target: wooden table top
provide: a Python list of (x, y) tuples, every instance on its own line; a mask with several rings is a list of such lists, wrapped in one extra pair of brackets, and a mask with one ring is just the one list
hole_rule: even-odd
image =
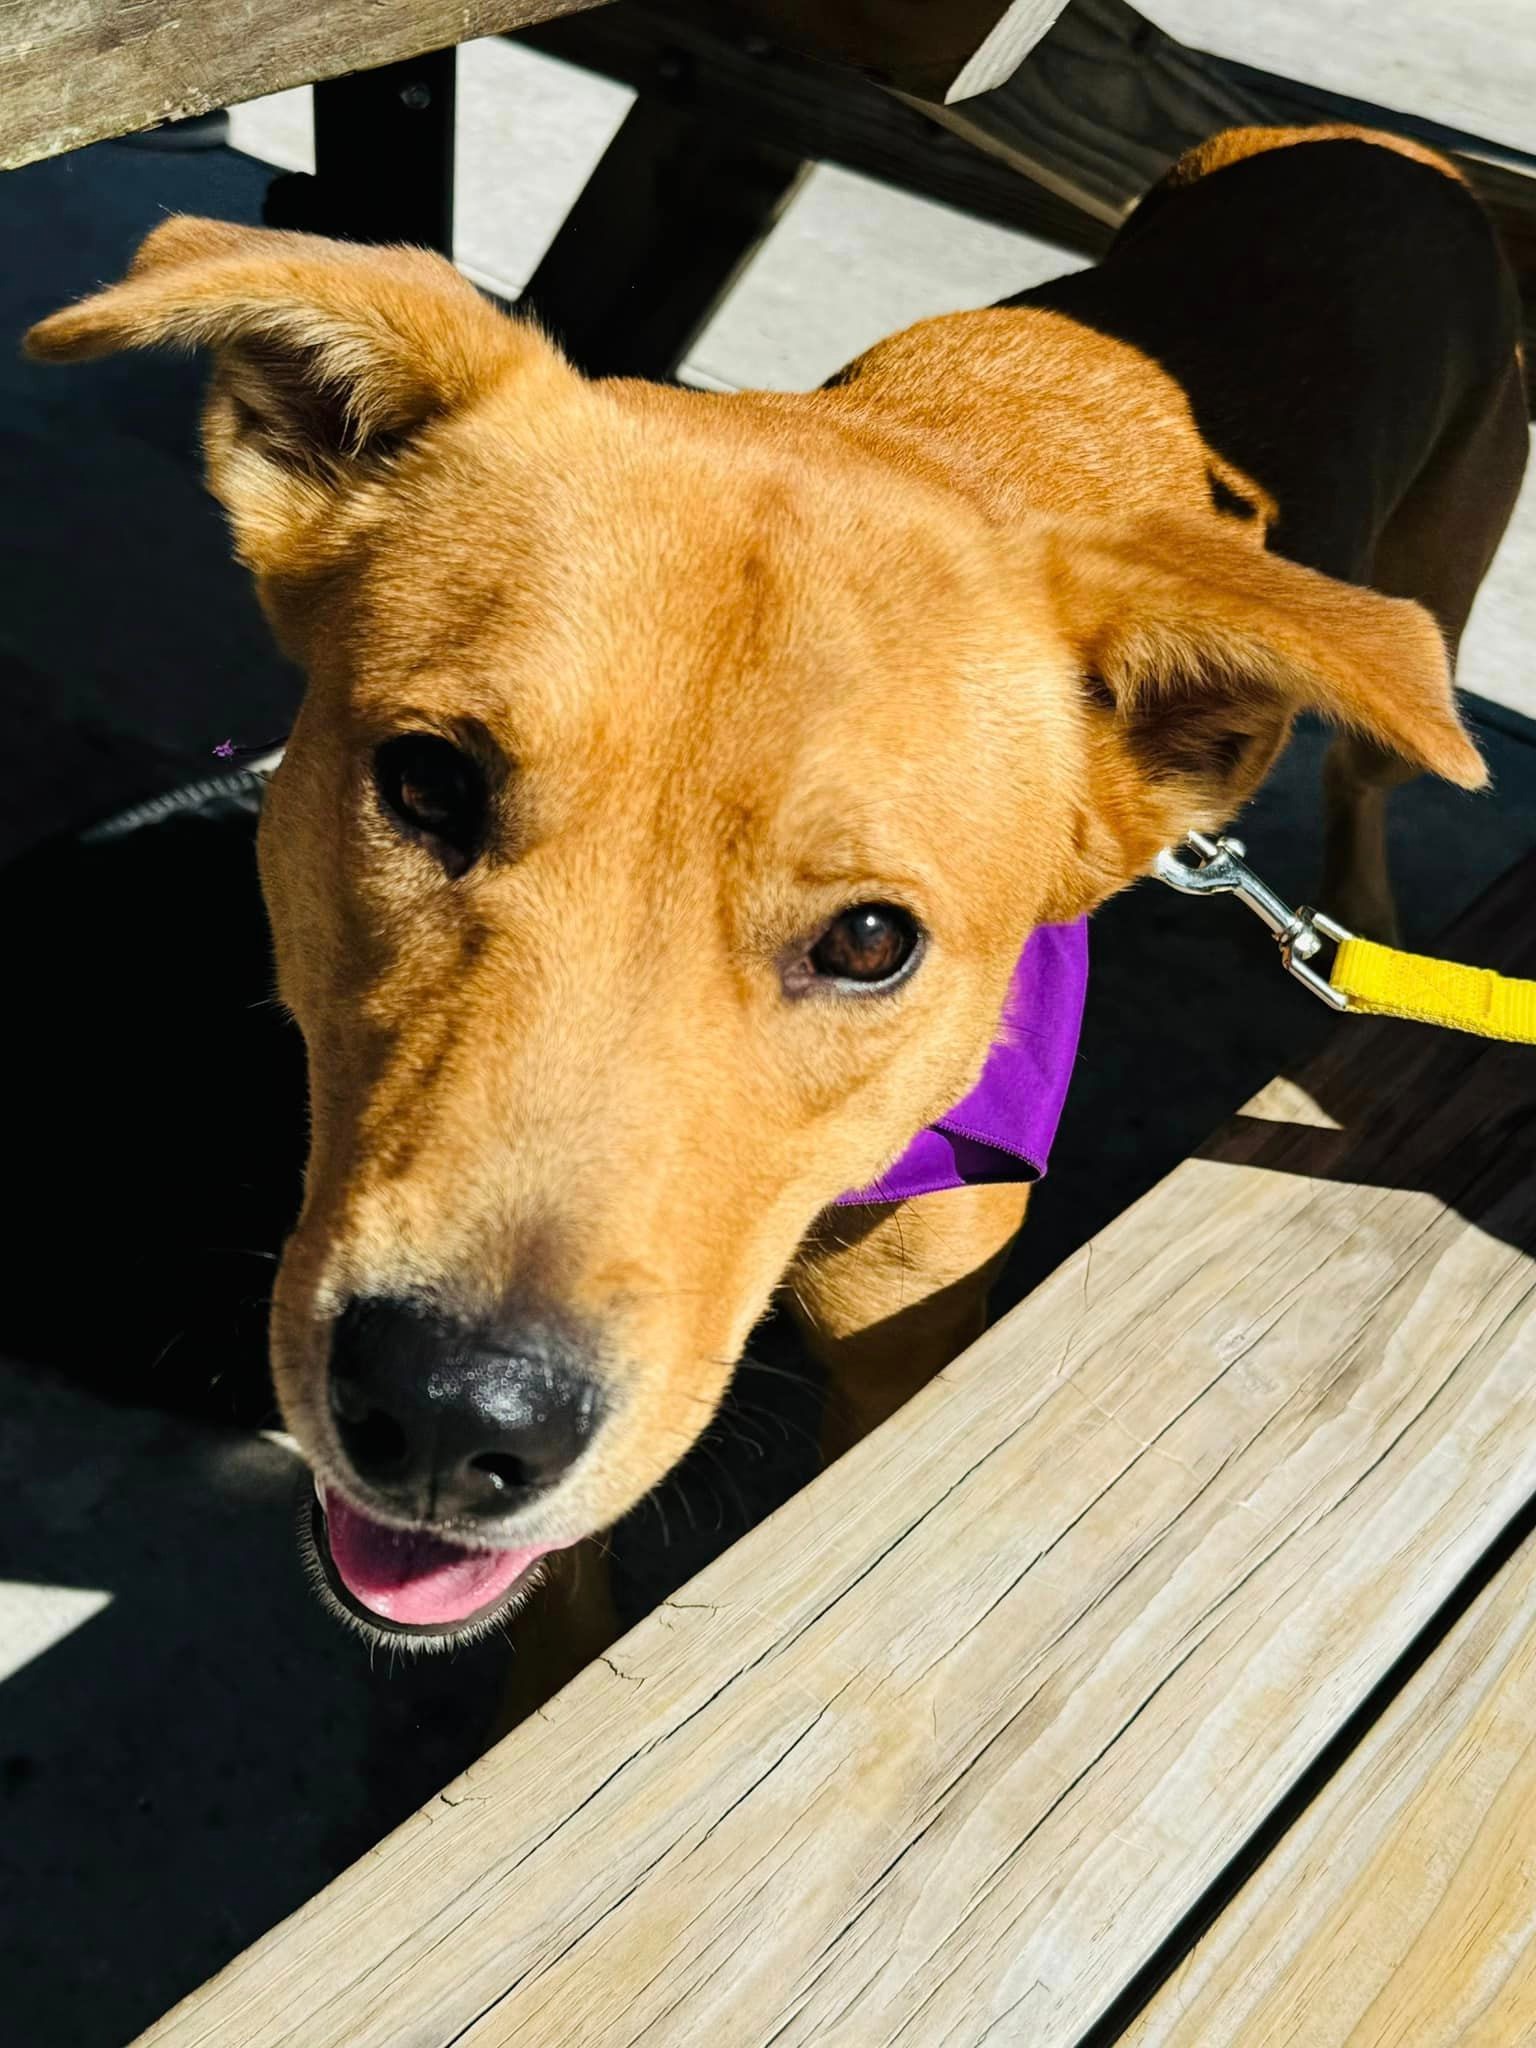
[(0, 124), (0, 169), (11, 168), (101, 139), (404, 58), (577, 11), (595, 0), (248, 0), (183, 0), (175, 7), (134, 0), (12, 0), (0, 12), (0, 75), (4, 80), (4, 114)]
[(1528, 1540), (1454, 1627), (1122, 2039), (1125, 2048), (1205, 2048), (1212, 2043), (1292, 2044), (1308, 2048), (1514, 2048), (1536, 2036), (1536, 1689), (1536, 1542)]
[[(1133, 2013), (1156, 1988), (1153, 1958), (1187, 1962), (1144, 2015), (1142, 2040), (1247, 2048), (1256, 2041), (1441, 2041), (1486, 2005), (1529, 2014), (1534, 1894), (1521, 1822), (1536, 1802), (1525, 1554), (1431, 1656), (1433, 1624), (1472, 1596), (1536, 1488), (1536, 1053), (1390, 1023), (1342, 1020), (1326, 1054), (1295, 1079), (1281, 1080), (1065, 1266), (899, 1415), (675, 1596), (438, 1799), (144, 2037), (159, 2048), (677, 2047), (1062, 2047)], [(1446, 950), (1514, 972), (1536, 973), (1531, 861), (1489, 895)], [(1255, 2034), (1253, 2012), (1295, 2011), (1295, 1986), (1351, 1954), (1353, 2010), (1378, 2012), (1375, 2030)], [(1266, 1830), (1322, 1771), (1333, 1775), (1198, 1948), (1194, 1936)], [(1372, 1854), (1418, 1847), (1393, 1896), (1400, 1951), (1358, 1952), (1371, 1927)], [(1455, 1949), (1442, 1970), (1410, 1933), (1419, 1924)], [(1461, 1864), (1434, 1863), (1440, 1815)], [(1338, 1769), (1340, 1735), (1368, 1737)]]
[[(11, 168), (91, 142), (493, 34), (505, 33), (598, 4), (601, 0), (245, 0), (186, 0), (174, 7), (149, 0), (12, 0), (0, 13), (0, 74), (5, 78), (5, 117), (0, 126), (0, 168)], [(740, 0), (721, 11), (739, 32), (758, 27), (847, 63), (876, 66), (889, 82), (942, 99), (980, 93), (1010, 75), (1064, 7), (1066, 0), (947, 0), (940, 10), (915, 0)]]

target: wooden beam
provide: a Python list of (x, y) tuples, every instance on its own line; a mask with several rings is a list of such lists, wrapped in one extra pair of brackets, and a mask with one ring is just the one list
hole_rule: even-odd
[(1226, 126), (1264, 118), (1257, 95), (1230, 85), (1208, 60), (1156, 29), (1123, 0), (1074, 0), (1025, 65), (1005, 85), (956, 107), (908, 94), (907, 103), (1073, 205), (1107, 224), (1117, 224), (1182, 150)]
[(94, 141), (248, 100), (281, 89), (370, 68), (566, 12), (592, 0), (262, 0), (256, 5), (231, 5), (228, 0), (184, 0), (173, 8), (137, 0), (13, 0), (0, 11), (0, 75), (4, 80), (4, 117), (0, 124), (0, 169), (13, 167)]
[(1245, 2048), (1245, 2044), (1296, 2042), (1311, 2048), (1471, 2048), (1504, 2048), (1536, 2039), (1536, 1622), (1536, 1539), (1528, 1541), (1403, 1690), (1375, 1728), (1121, 2039), (1121, 2048)]
[(1068, 0), (1016, 0), (971, 55), (942, 97), (949, 105), (1001, 86), (1014, 74), (1062, 11)]
[(453, 256), (454, 170), (457, 50), (452, 47), (317, 85), (314, 92), (315, 173), (290, 172), (276, 177), (268, 187), (262, 214), (267, 224), (373, 243), (410, 243)]
[[(899, 2042), (1078, 2044), (1189, 1917), (1349, 1719), (1371, 1703), (1536, 1489), (1536, 1288), (1536, 1063), (1526, 1051), (1343, 1019), (1327, 1053), (1295, 1083), (1283, 1081), (1066, 1265), (906, 1409), (673, 1598), (415, 1819), (145, 2037), (158, 2048), (492, 2048), (662, 2048), (683, 2041), (888, 2048)], [(1454, 950), (1515, 972), (1536, 972), (1535, 865), (1526, 862), (1468, 921)]]
[(944, 101), (989, 89), (1009, 77), (1060, 14), (1068, 0), (731, 0), (715, 14), (730, 13), (778, 46), (859, 71), (881, 85)]
[(809, 166), (794, 153), (742, 134), (713, 114), (686, 112), (654, 97), (636, 100), (527, 285), (519, 306), (539, 318), (586, 374), (670, 378), (775, 222)]
[(518, 42), (624, 84), (643, 98), (691, 114), (701, 113), (737, 134), (800, 157), (830, 161), (1085, 254), (1102, 253), (1113, 229), (966, 143), (858, 74), (767, 44), (711, 0), (661, 0), (661, 5), (617, 0), (612, 4), (533, 26), (517, 35)]

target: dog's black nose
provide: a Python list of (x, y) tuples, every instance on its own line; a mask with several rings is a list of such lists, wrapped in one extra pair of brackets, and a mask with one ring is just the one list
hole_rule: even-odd
[(600, 1391), (576, 1346), (545, 1323), (530, 1321), (488, 1336), (409, 1302), (373, 1299), (353, 1302), (335, 1325), (328, 1392), (340, 1445), (359, 1479), (393, 1506), (426, 1520), (504, 1517), (559, 1480), (581, 1453), (600, 1420)]

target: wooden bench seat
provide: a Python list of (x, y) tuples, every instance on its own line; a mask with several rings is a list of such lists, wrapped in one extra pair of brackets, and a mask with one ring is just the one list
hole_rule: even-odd
[(1346, 2048), (1509, 2048), (1536, 2038), (1536, 1579), (1536, 1542), (1528, 1540), (1416, 1674), (1337, 1775), (1123, 2038), (1127, 2048)]
[[(1261, 1830), (1536, 1493), (1536, 1055), (1391, 1024), (1342, 1021), (1328, 1052), (1296, 1081), (1282, 1081), (1065, 1266), (900, 1415), (691, 1583), (445, 1794), (145, 2037), (163, 2048), (291, 2043), (297, 2048), (810, 2044), (825, 2048), (1017, 2042), (1040, 2048), (1098, 2038)], [(1514, 973), (1536, 969), (1530, 862), (1493, 892), (1458, 936), (1457, 951)]]

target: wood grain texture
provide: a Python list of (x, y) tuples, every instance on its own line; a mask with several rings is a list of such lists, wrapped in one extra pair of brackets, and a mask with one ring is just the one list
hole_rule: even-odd
[[(1297, 1082), (1282, 1082), (1064, 1267), (896, 1418), (671, 1600), (433, 1804), (145, 2037), (159, 2046), (646, 2048), (948, 2048), (1075, 2043), (1216, 1877), (1536, 1487), (1536, 1057), (1408, 1027), (1342, 1021), (1330, 1051)], [(1461, 934), (1463, 955), (1516, 972), (1536, 969), (1530, 864), (1508, 879)]]
[(592, 0), (258, 0), (244, 5), (225, 0), (186, 0), (174, 7), (151, 0), (13, 0), (0, 11), (0, 74), (4, 79), (4, 111), (0, 123), (0, 168), (11, 168), (100, 139), (443, 47), (573, 10)]
[(1536, 2039), (1536, 1540), (1530, 1539), (1393, 1703), (1370, 1735), (1130, 2029), (1126, 2048), (1507, 2048)]

